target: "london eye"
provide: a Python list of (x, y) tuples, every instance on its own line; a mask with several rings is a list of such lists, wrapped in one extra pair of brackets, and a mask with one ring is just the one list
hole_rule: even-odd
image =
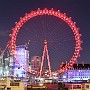
[(50, 58), (51, 66), (52, 71), (55, 71), (60, 69), (60, 64), (63, 62), (61, 61), (66, 62), (67, 60), (68, 64), (64, 68), (59, 71), (62, 72), (63, 72), (68, 69), (72, 67), (73, 65), (77, 60), (77, 59), (80, 55), (81, 47), (81, 42), (82, 44), (81, 38), (80, 40), (81, 34), (79, 32), (79, 28), (76, 27), (76, 23), (72, 21), (71, 17), (69, 18), (67, 17), (65, 13), (64, 14), (59, 11), (54, 11), (53, 9), (47, 10), (49, 9), (45, 9), (41, 10), (39, 9), (35, 11), (31, 11), (30, 13), (25, 14), (25, 16), (21, 18), (20, 19), (16, 24), (14, 28), (12, 29), (13, 31), (11, 35), (10, 48), (12, 51), (13, 52), (15, 51), (16, 47), (16, 46), (25, 44), (28, 41), (30, 41), (30, 44), (28, 45), (28, 49), (30, 52), (30, 57), (35, 56), (37, 55), (41, 57), (43, 52), (44, 46), (44, 41), (46, 38), (48, 45), (48, 50)]

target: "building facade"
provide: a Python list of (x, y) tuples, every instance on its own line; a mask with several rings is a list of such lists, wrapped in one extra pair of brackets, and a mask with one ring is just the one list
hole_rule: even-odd
[(35, 71), (40, 72), (41, 61), (41, 57), (37, 56), (33, 56), (31, 59), (31, 71)]
[(62, 80), (65, 82), (84, 82), (85, 81), (86, 82), (89, 78), (90, 80), (90, 64), (83, 64), (85, 65), (81, 64), (77, 64), (79, 65), (75, 64), (74, 63), (73, 68), (69, 69), (68, 71), (63, 73), (62, 76)]
[(15, 53), (16, 57), (15, 61), (13, 62), (15, 62), (14, 69), (14, 76), (19, 77), (26, 77), (27, 76), (26, 71), (28, 71), (28, 67), (29, 57), (29, 52), (30, 51), (26, 50), (26, 46), (24, 45), (19, 45), (21, 46), (17, 46), (16, 49)]

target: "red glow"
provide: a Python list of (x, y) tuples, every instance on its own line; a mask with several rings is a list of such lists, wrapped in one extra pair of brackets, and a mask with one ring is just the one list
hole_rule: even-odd
[[(15, 45), (17, 34), (24, 23), (30, 19), (36, 16), (41, 15), (47, 14), (48, 15), (52, 15), (57, 17), (61, 19), (67, 23), (72, 30), (74, 34), (76, 43), (74, 55), (72, 57), (69, 63), (68, 62), (68, 67), (65, 66), (65, 68), (59, 70), (61, 71), (59, 71), (60, 73), (65, 71), (66, 70), (68, 69), (66, 68), (71, 68), (72, 67), (74, 63), (77, 59), (79, 56), (80, 51), (81, 49), (81, 45), (82, 41), (80, 40), (81, 34), (79, 34), (79, 28), (76, 27), (75, 22), (72, 21), (70, 16), (70, 18), (67, 17), (65, 13), (64, 14), (62, 13), (58, 10), (59, 11), (54, 11), (53, 8), (50, 10), (46, 9), (46, 8), (42, 10), (41, 11), (39, 7), (38, 10), (34, 11), (31, 12), (25, 15), (24, 17), (20, 18), (20, 21), (18, 22), (16, 22), (16, 26), (12, 29), (13, 31), (11, 35), (9, 36), (11, 36), (10, 47), (11, 51), (15, 52), (14, 51), (15, 49)], [(41, 66), (43, 66), (43, 63), (41, 63)], [(78, 50), (78, 54), (77, 52)]]

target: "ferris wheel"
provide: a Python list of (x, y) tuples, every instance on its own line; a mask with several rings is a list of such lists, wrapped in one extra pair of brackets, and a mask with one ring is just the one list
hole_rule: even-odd
[[(31, 41), (30, 47), (31, 55), (37, 55), (39, 51), (40, 52), (39, 55), (42, 55), (43, 47), (43, 43), (45, 39), (47, 39), (48, 45), (48, 49), (50, 57), (51, 67), (55, 66), (53, 67), (56, 69), (59, 69), (60, 63), (63, 61), (67, 61), (67, 65), (65, 65), (61, 70), (60, 68), (59, 73), (61, 73), (71, 68), (73, 65), (77, 60), (80, 55), (80, 51), (82, 50), (81, 45), (82, 42), (80, 36), (81, 38), (81, 34), (79, 33), (79, 29), (80, 28), (76, 27), (76, 23), (72, 21), (71, 17), (67, 17), (65, 12), (64, 14), (59, 10), (56, 11), (52, 9), (49, 10), (47, 9), (46, 8), (42, 10), (38, 8), (38, 10), (34, 11), (29, 12), (31, 13), (26, 13), (24, 17), (20, 17), (20, 19), (16, 24), (14, 28), (12, 29), (13, 31), (11, 35), (10, 46), (10, 48), (13, 54), (14, 54), (17, 45), (23, 44), (29, 40)], [(57, 65), (58, 67), (59, 68), (55, 68)], [(33, 44), (33, 42), (35, 43), (37, 44)]]

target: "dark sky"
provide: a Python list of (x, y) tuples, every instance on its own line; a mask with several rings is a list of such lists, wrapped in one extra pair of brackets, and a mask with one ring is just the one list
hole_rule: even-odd
[(42, 9), (47, 8), (49, 9), (54, 8), (54, 10), (59, 10), (63, 13), (66, 13), (68, 17), (72, 17), (72, 20), (76, 22), (76, 26), (80, 28), (80, 32), (82, 35), (81, 40), (82, 38), (83, 42), (82, 46), (83, 50), (81, 52), (81, 57), (78, 59), (80, 63), (83, 61), (86, 63), (90, 63), (90, 54), (89, 56), (90, 52), (90, 34), (89, 36), (90, 32), (90, 1), (88, 0), (0, 0), (0, 48), (4, 49), (7, 42), (10, 40), (9, 33), (13, 32), (12, 31), (11, 29), (15, 26), (15, 22), (18, 22), (20, 18), (21, 17), (22, 17), (27, 13), (31, 12), (31, 10), (37, 10), (37, 8), (41, 8)]

